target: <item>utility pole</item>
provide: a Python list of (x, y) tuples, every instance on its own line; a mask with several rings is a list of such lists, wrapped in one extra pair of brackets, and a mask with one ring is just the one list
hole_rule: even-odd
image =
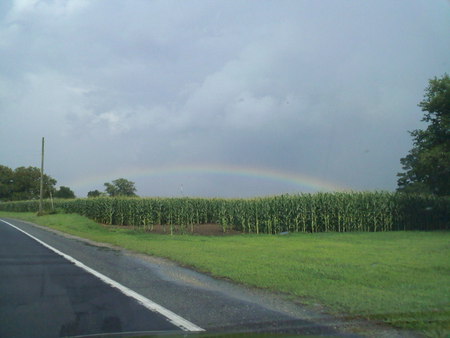
[(41, 161), (41, 171), (40, 188), (40, 192), (39, 211), (39, 215), (42, 215), (43, 210), (43, 187), (44, 169), (44, 137), (42, 137), (42, 142)]

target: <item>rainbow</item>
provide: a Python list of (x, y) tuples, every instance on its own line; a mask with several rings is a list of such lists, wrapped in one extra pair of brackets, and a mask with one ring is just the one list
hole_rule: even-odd
[(350, 190), (347, 187), (321, 179), (302, 174), (265, 168), (216, 164), (191, 164), (187, 165), (180, 165), (160, 167), (133, 167), (115, 171), (107, 174), (92, 176), (78, 180), (73, 181), (71, 186), (76, 189), (85, 189), (94, 187), (121, 177), (131, 180), (146, 177), (170, 176), (179, 175), (211, 175), (232, 176), (273, 181), (279, 182), (290, 185), (311, 189), (314, 191), (341, 191)]

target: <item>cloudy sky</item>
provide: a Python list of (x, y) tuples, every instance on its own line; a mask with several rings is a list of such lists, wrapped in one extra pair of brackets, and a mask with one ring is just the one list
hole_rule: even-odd
[(409, 130), (423, 127), (419, 102), (429, 79), (450, 72), (450, 2), (445, 0), (364, 1), (356, 0), (309, 1), (295, 0), (230, 1), (72, 0), (2, 0), (0, 7), (0, 164), (13, 168), (21, 166), (40, 166), (40, 141), (44, 135), (46, 142), (45, 172), (58, 180), (58, 185), (70, 186), (80, 198), (93, 189), (103, 190), (103, 183), (121, 177), (135, 181), (140, 196), (215, 196), (240, 197), (339, 189), (368, 190), (395, 190), (396, 173), (401, 170), (400, 160), (412, 146)]

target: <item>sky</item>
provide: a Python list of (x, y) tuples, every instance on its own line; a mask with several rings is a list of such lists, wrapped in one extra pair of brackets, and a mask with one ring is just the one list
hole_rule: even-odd
[(285, 193), (349, 190), (396, 190), (398, 172), (402, 170), (400, 160), (413, 146), (408, 131), (425, 127), (421, 120), (423, 113), (418, 106), (430, 79), (450, 72), (450, 2), (446, 0), (332, 0), (327, 1), (277, 0), (246, 1), (56, 0), (2, 0), (0, 4), (0, 164), (13, 168), (21, 166), (40, 166), (41, 138), (45, 137), (45, 172), (57, 180), (57, 186), (69, 186), (79, 198), (96, 189), (104, 191), (103, 184), (122, 177), (134, 181), (139, 196), (253, 197)]

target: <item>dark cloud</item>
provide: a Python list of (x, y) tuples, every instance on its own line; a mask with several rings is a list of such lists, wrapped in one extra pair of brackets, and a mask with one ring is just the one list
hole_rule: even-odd
[[(196, 163), (271, 169), (308, 175), (357, 189), (394, 189), (401, 159), (412, 145), (407, 131), (421, 126), (418, 103), (429, 78), (441, 75), (449, 69), (450, 52), (449, 23), (450, 5), (444, 1), (415, 1), (404, 3), (388, 1), (272, 1), (236, 3), (225, 1), (206, 2), (138, 1), (70, 1), (16, 0), (0, 4), (0, 136), (2, 164), (12, 167), (39, 164), (40, 136), (46, 136), (48, 145), (47, 171), (63, 185), (71, 185), (90, 177), (107, 177), (111, 173), (127, 173), (138, 167), (181, 166)], [(268, 180), (256, 181), (224, 175), (179, 175), (175, 177), (135, 177), (141, 195), (175, 195), (182, 183), (186, 194), (199, 195), (247, 196), (297, 191), (303, 188)], [(73, 186), (79, 196), (103, 184), (96, 186)]]

